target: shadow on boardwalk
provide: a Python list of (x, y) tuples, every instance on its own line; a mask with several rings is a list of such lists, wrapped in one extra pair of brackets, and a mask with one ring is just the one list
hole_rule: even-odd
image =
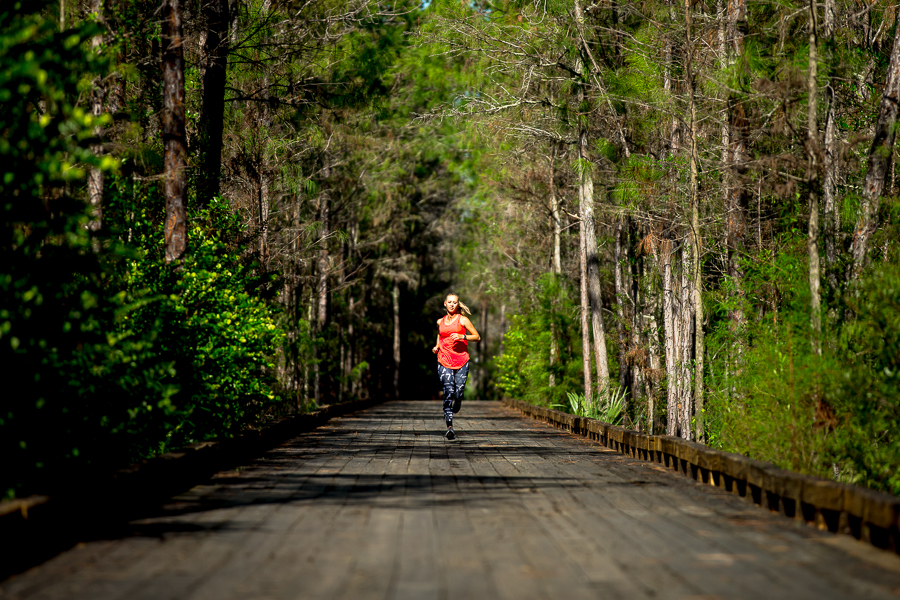
[[(461, 504), (485, 508), (522, 494), (583, 485), (581, 478), (568, 476), (479, 474), (462, 472), (440, 473), (434, 468), (442, 461), (465, 461), (472, 464), (492, 465), (499, 461), (508, 463), (509, 457), (526, 462), (587, 459), (618, 464), (624, 458), (581, 444), (563, 448), (546, 444), (547, 429), (512, 414), (478, 414), (478, 421), (489, 426), (467, 431), (464, 416), (458, 417), (460, 437), (451, 443), (443, 439), (444, 427), (439, 403), (433, 401), (434, 411), (411, 410), (402, 402), (366, 411), (365, 415), (345, 418), (338, 427), (327, 427), (285, 443), (235, 471), (221, 473), (195, 490), (204, 493), (164, 505), (161, 510), (131, 524), (117, 534), (158, 536), (185, 528), (177, 518), (192, 513), (248, 505), (275, 504), (303, 504), (369, 505), (375, 501), (382, 508), (435, 508)], [(615, 486), (666, 486), (667, 482), (639, 479), (606, 483)], [(518, 429), (504, 431), (500, 441), (491, 422), (517, 422)], [(209, 530), (230, 526), (225, 522), (209, 521), (197, 530)], [(384, 421), (413, 422), (420, 426), (412, 430), (402, 425), (393, 428)], [(415, 462), (428, 466), (426, 473), (416, 472)], [(343, 472), (352, 461), (359, 467)], [(298, 464), (307, 464), (311, 469), (298, 469)], [(375, 470), (362, 473), (358, 468)]]
[(275, 448), (235, 470), (222, 472), (131, 521), (92, 531), (93, 539), (0, 586), (3, 599), (254, 599), (479, 599), (726, 598), (804, 600), (840, 598), (896, 598), (900, 590), (900, 558), (849, 539), (822, 533), (770, 513), (723, 492), (673, 474), (658, 465), (639, 462), (517, 414), (494, 402), (467, 403), (458, 419), (459, 440), (444, 441), (439, 402), (394, 402), (347, 416)]

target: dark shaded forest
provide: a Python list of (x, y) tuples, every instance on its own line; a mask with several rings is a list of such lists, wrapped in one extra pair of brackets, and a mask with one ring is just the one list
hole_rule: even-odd
[(896, 5), (885, 2), (757, 2), (714, 0), (582, 3), (490, 1), (380, 4), (366, 0), (44, 0), (4, 3), (0, 11), (0, 153), (4, 158), (0, 284), (0, 359), (15, 390), (0, 405), (1, 488), (8, 498), (53, 490), (78, 473), (108, 470), (199, 440), (231, 435), (278, 415), (360, 398), (438, 398), (431, 347), (446, 293), (459, 293), (483, 339), (473, 349), (468, 398), (514, 397), (650, 432), (681, 436), (804, 472), (900, 493), (900, 269), (895, 138), (900, 112), (900, 46)]

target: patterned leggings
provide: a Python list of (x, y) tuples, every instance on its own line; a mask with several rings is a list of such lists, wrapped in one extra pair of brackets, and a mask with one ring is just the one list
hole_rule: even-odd
[(443, 412), (446, 424), (448, 428), (452, 426), (453, 413), (459, 412), (461, 406), (469, 368), (469, 364), (467, 361), (461, 368), (454, 370), (448, 368), (438, 363), (438, 374), (443, 387)]

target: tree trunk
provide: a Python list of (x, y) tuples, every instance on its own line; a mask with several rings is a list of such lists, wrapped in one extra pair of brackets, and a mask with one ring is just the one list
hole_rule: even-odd
[(198, 173), (197, 199), (201, 206), (207, 206), (211, 199), (220, 194), (220, 178), (223, 143), (225, 96), (228, 52), (229, 48), (229, 0), (203, 0), (202, 7), (203, 16), (206, 22), (206, 36), (202, 49), (201, 61), (204, 67), (202, 75), (202, 101), (199, 118), (200, 150), (200, 167)]
[[(726, 0), (716, 0), (717, 33), (719, 68), (724, 69), (728, 66), (726, 40), (726, 35), (728, 19), (728, 15), (726, 11)], [(726, 140), (727, 132), (727, 125), (723, 120), (723, 151), (727, 152), (728, 145)]]
[(837, 151), (835, 130), (836, 126), (835, 116), (836, 108), (835, 90), (837, 83), (834, 78), (834, 33), (836, 17), (836, 0), (825, 0), (824, 5), (823, 31), (831, 76), (827, 90), (827, 99), (824, 142), (824, 159), (823, 188), (825, 221), (824, 234), (824, 241), (829, 284), (834, 291), (839, 284), (834, 267), (837, 260), (837, 238), (840, 227), (840, 211), (837, 206), (835, 197), (836, 179), (836, 157)]
[(809, 0), (809, 38), (807, 136), (808, 168), (807, 179), (810, 212), (808, 234), (809, 282), (811, 296), (810, 315), (812, 348), (817, 354), (821, 353), (820, 339), (821, 333), (820, 259), (818, 246), (819, 228), (818, 176), (818, 131), (816, 110), (817, 106), (817, 67), (818, 61), (816, 0)]
[(629, 225), (625, 242), (627, 259), (630, 270), (629, 300), (631, 307), (631, 333), (630, 348), (633, 353), (629, 361), (629, 365), (632, 381), (632, 398), (636, 404), (642, 399), (642, 394), (648, 396), (650, 392), (644, 372), (647, 366), (646, 354), (642, 351), (644, 344), (643, 302), (639, 284), (643, 276), (643, 260), (634, 253), (634, 228), (633, 223), (629, 218)]
[[(345, 377), (348, 383), (347, 388), (352, 400), (359, 399), (358, 392), (358, 377), (354, 377), (353, 372), (358, 359), (357, 337), (355, 333), (356, 311), (356, 299), (353, 293), (353, 287), (349, 287), (348, 292), (349, 298), (346, 316), (346, 328), (347, 360)], [(349, 234), (347, 238), (347, 257), (348, 263), (358, 257), (359, 231), (359, 220), (356, 206), (351, 206), (349, 221)]]
[(346, 366), (345, 362), (347, 357), (346, 348), (346, 340), (344, 336), (344, 330), (341, 330), (339, 335), (340, 339), (339, 362), (339, 371), (341, 375), (338, 385), (338, 402), (343, 402), (344, 400)]
[(692, 245), (694, 268), (692, 279), (692, 304), (694, 315), (694, 367), (693, 408), (695, 420), (695, 439), (701, 442), (705, 441), (705, 406), (704, 383), (705, 353), (704, 312), (702, 300), (702, 287), (700, 253), (699, 219), (696, 216), (699, 212), (695, 203), (694, 215), (692, 225), (696, 236)]
[[(304, 360), (303, 365), (303, 394), (304, 400), (310, 399), (310, 362), (314, 363), (316, 358), (315, 339), (314, 310), (314, 298), (311, 293), (309, 305), (307, 307), (307, 320), (309, 324), (309, 334), (312, 339), (312, 353), (311, 360)], [(314, 367), (313, 379), (317, 378), (317, 367)], [(317, 391), (314, 383), (313, 399)]]
[[(316, 263), (317, 277), (315, 301), (316, 305), (316, 339), (324, 331), (327, 325), (328, 313), (328, 279), (329, 257), (328, 243), (330, 223), (330, 200), (327, 189), (320, 194), (318, 204), (318, 219), (321, 224), (317, 262)], [(314, 396), (316, 404), (320, 403), (323, 395), (320, 364), (323, 360), (318, 344), (314, 344), (315, 351), (314, 368)], [(323, 171), (325, 181), (324, 185), (329, 185), (330, 168), (326, 167)]]
[[(673, 66), (675, 61), (674, 52), (674, 47), (672, 36), (666, 35), (664, 42), (664, 75), (663, 88), (667, 97), (670, 97), (675, 91), (673, 71)], [(670, 134), (670, 150), (673, 154), (677, 154), (681, 146), (681, 122), (678, 115), (674, 114), (674, 107), (673, 106)], [(674, 26), (676, 22), (676, 13), (674, 0), (665, 0), (669, 10), (670, 23)]]
[[(693, 413), (696, 427), (695, 436), (696, 440), (702, 440), (705, 432), (703, 417), (703, 379), (705, 339), (703, 333), (703, 315), (700, 246), (698, 159), (697, 139), (698, 130), (692, 66), (693, 48), (691, 36), (692, 16), (691, 0), (685, 0), (686, 32), (686, 54), (685, 63), (691, 137), (689, 166), (690, 172), (691, 226), (688, 242), (689, 248), (685, 247), (685, 255), (690, 254), (690, 263), (693, 268), (683, 267), (684, 275), (690, 282), (690, 294), (682, 294), (682, 306), (691, 308), (683, 320), (686, 331), (689, 323), (693, 326), (693, 337), (685, 333), (685, 346), (683, 352), (682, 366), (686, 371), (692, 353), (694, 358), (693, 389), (690, 393), (689, 374), (685, 381), (685, 388), (682, 417), (682, 437), (691, 438), (691, 418)], [(690, 342), (692, 338), (694, 343), (692, 349)]]
[(678, 375), (679, 343), (678, 327), (676, 321), (675, 307), (677, 302), (675, 295), (675, 278), (673, 272), (673, 245), (672, 240), (661, 240), (657, 262), (660, 268), (663, 288), (663, 307), (664, 351), (666, 367), (667, 393), (667, 424), (666, 431), (667, 435), (679, 435), (679, 379)]
[[(552, 259), (551, 264), (552, 272), (558, 280), (561, 273), (561, 230), (559, 210), (559, 200), (556, 193), (554, 181), (555, 173), (555, 165), (556, 145), (553, 143), (549, 160), (549, 185), (552, 235)], [(550, 351), (550, 363), (549, 386), (555, 387), (555, 367), (558, 361), (559, 352), (558, 343), (559, 334), (553, 309), (555, 302), (551, 302), (551, 328)]]
[(680, 276), (676, 271), (674, 242), (670, 240), (661, 240), (657, 261), (661, 271), (663, 286), (663, 316), (667, 390), (667, 434), (690, 439), (692, 435), (691, 420), (693, 413), (693, 392), (691, 384), (691, 366), (694, 349), (693, 331), (695, 320), (692, 297), (692, 262), (693, 250), (688, 243), (681, 248)]
[(400, 380), (401, 343), (400, 320), (400, 290), (396, 279), (393, 284), (392, 293), (393, 319), (393, 357), (394, 365), (393, 384), (394, 398), (399, 400), (400, 396), (399, 384)]
[(848, 284), (859, 278), (866, 262), (869, 241), (877, 226), (877, 218), (880, 207), (881, 196), (884, 190), (886, 175), (890, 164), (900, 111), (900, 26), (897, 27), (887, 71), (886, 81), (881, 100), (873, 140), (868, 159), (868, 166), (863, 185), (863, 192), (850, 250), (852, 261), (846, 277)]
[[(272, 117), (268, 105), (259, 102), (256, 106), (258, 112), (256, 125), (260, 133), (258, 137), (258, 186), (259, 250), (260, 270), (263, 274), (268, 270), (269, 250), (269, 229), (271, 173), (270, 160), (268, 150), (269, 134), (271, 130)], [(270, 76), (266, 73), (262, 80), (262, 89), (267, 90), (269, 86)], [(265, 15), (270, 11), (270, 0), (264, 0), (262, 8)], [(327, 173), (331, 170), (327, 166), (322, 172)]]
[[(103, 200), (103, 173), (100, 168), (91, 166), (88, 170), (87, 182), (91, 219), (87, 228), (94, 233), (99, 232), (102, 226)], [(91, 113), (95, 120), (101, 116), (103, 107), (104, 91), (104, 84), (99, 76), (92, 85), (91, 98)], [(91, 0), (91, 10), (98, 22), (103, 20), (101, 0)], [(97, 52), (102, 42), (102, 35), (97, 35), (92, 38), (91, 42), (92, 50)], [(103, 153), (102, 143), (91, 144), (91, 150), (94, 155), (99, 157)], [(99, 139), (102, 133), (100, 127), (95, 127), (94, 132)], [(95, 245), (95, 252), (99, 251), (99, 246)]]
[(728, 0), (728, 17), (726, 33), (726, 42), (729, 47), (728, 53), (738, 57), (743, 51), (743, 42), (745, 35), (743, 28), (746, 27), (747, 11), (746, 0)]
[(631, 284), (625, 280), (630, 276), (627, 253), (625, 249), (627, 233), (626, 219), (623, 215), (616, 220), (615, 229), (614, 276), (616, 295), (617, 325), (619, 368), (619, 388), (626, 391), (626, 403), (629, 396), (634, 396), (635, 391), (632, 385), (631, 368), (628, 364), (627, 354), (628, 348), (627, 329), (626, 325), (627, 319), (625, 304), (630, 297)]
[[(587, 265), (588, 293), (591, 312), (591, 320), (598, 381), (598, 389), (601, 393), (609, 387), (609, 372), (604, 325), (602, 317), (602, 305), (599, 272), (599, 261), (594, 214), (594, 187), (588, 143), (588, 117), (584, 113), (579, 119), (579, 142), (580, 178), (579, 195), (582, 231), (584, 232), (584, 252)], [(588, 105), (585, 95), (585, 84), (578, 85), (579, 112), (587, 113)], [(574, 7), (576, 23), (581, 28), (584, 20), (580, 3), (576, 0)], [(586, 67), (588, 57), (582, 56), (577, 62), (577, 69), (580, 73)], [(587, 54), (587, 43), (582, 39), (582, 53)]]
[(259, 251), (260, 267), (261, 272), (265, 273), (268, 269), (269, 255), (269, 227), (270, 205), (270, 190), (271, 186), (269, 174), (269, 167), (265, 152), (264, 150), (261, 161), (258, 201), (259, 217), (260, 237), (259, 241), (260, 247)]
[(694, 332), (696, 322), (694, 276), (694, 250), (690, 234), (681, 249), (680, 268), (676, 268), (674, 240), (664, 239), (652, 243), (654, 256), (662, 278), (663, 323), (667, 400), (667, 434), (689, 439), (694, 436), (690, 421), (694, 415), (694, 393), (691, 367), (697, 347)]
[(660, 349), (661, 345), (659, 336), (660, 330), (657, 317), (660, 313), (659, 303), (661, 294), (654, 293), (652, 287), (653, 277), (651, 273), (660, 271), (658, 261), (654, 258), (649, 259), (654, 263), (645, 270), (643, 282), (643, 295), (647, 318), (647, 343), (649, 370), (645, 378), (647, 383), (648, 429), (652, 435), (660, 429), (656, 411), (657, 384), (661, 370)]
[(694, 328), (696, 321), (694, 302), (695, 293), (694, 278), (694, 264), (695, 244), (690, 234), (686, 243), (682, 246), (680, 288), (678, 295), (680, 310), (676, 312), (677, 347), (678, 355), (677, 361), (678, 397), (678, 435), (685, 439), (692, 439), (694, 435), (691, 420), (694, 415), (694, 390), (692, 386), (692, 365), (696, 341)]
[[(835, 131), (836, 127), (835, 116), (836, 106), (835, 83), (832, 79), (826, 91), (827, 97), (824, 142), (824, 169), (823, 178), (824, 216), (825, 223), (823, 233), (828, 283), (832, 290), (837, 290), (839, 283), (836, 271), (838, 234), (840, 230), (840, 212), (835, 195), (837, 174), (836, 169), (836, 159), (837, 147)], [(832, 47), (833, 39), (826, 42), (828, 47)], [(826, 16), (829, 10), (826, 3)], [(834, 56), (830, 51), (828, 56)]]
[(487, 377), (486, 373), (488, 356), (488, 319), (489, 303), (487, 299), (483, 299), (481, 303), (481, 310), (479, 332), (481, 336), (481, 340), (478, 345), (478, 353), (479, 357), (480, 371), (486, 375), (480, 377), (479, 382), (480, 398), (487, 398)]
[(579, 237), (580, 243), (579, 261), (580, 269), (580, 284), (581, 324), (584, 380), (584, 391), (586, 406), (592, 407), (592, 378), (590, 332), (589, 316), (590, 310), (588, 295), (588, 283), (587, 254), (585, 248), (585, 224), (582, 219), (579, 226), (580, 233)]
[(581, 174), (580, 192), (582, 225), (585, 237), (585, 252), (587, 264), (588, 292), (591, 311), (591, 318), (598, 379), (598, 389), (603, 390), (609, 385), (609, 372), (604, 324), (602, 317), (602, 306), (599, 271), (599, 259), (595, 228), (594, 211), (594, 189), (592, 176), (589, 165), (587, 130), (583, 128), (580, 133), (580, 155), (583, 167)]
[[(663, 41), (663, 59), (664, 63), (663, 68), (663, 90), (667, 96), (674, 92), (673, 85), (673, 65), (674, 61), (672, 36), (666, 35)], [(671, 24), (675, 24), (674, 0), (664, 0), (668, 10)], [(677, 117), (673, 115), (673, 130), (677, 121)]]
[[(308, 386), (307, 378), (302, 369), (307, 369), (309, 361), (306, 357), (300, 355), (299, 348), (301, 337), (300, 324), (303, 317), (303, 297), (301, 283), (300, 265), (292, 259), (287, 266), (288, 273), (285, 284), (285, 315), (288, 321), (286, 328), (288, 333), (286, 358), (288, 362), (285, 366), (286, 374), (286, 388), (297, 393), (304, 391), (303, 401), (309, 396), (303, 386)], [(299, 229), (300, 219), (300, 207), (299, 202), (294, 202), (291, 207), (292, 226), (295, 231)], [(299, 235), (295, 237), (288, 246), (294, 256), (299, 253), (300, 245)], [(298, 409), (300, 399), (298, 395)]]
[(505, 303), (501, 303), (500, 307), (499, 330), (499, 335), (498, 354), (503, 354), (504, 339), (507, 328), (506, 311), (506, 307)]
[(162, 63), (163, 97), (162, 124), (164, 148), (164, 193), (166, 205), (165, 238), (165, 259), (168, 264), (182, 259), (187, 248), (186, 179), (187, 151), (185, 121), (185, 90), (181, 0), (164, 0), (162, 8)]
[(562, 273), (561, 262), (561, 231), (559, 199), (556, 193), (554, 178), (555, 174), (555, 168), (556, 146), (554, 145), (550, 158), (550, 169), (549, 184), (552, 232), (553, 237), (552, 244), (553, 248), (552, 263), (552, 273), (559, 275)]
[[(728, 313), (732, 337), (732, 343), (730, 361), (734, 370), (739, 371), (744, 359), (746, 339), (745, 289), (743, 260), (745, 255), (748, 232), (748, 196), (742, 177), (746, 155), (746, 145), (744, 134), (747, 124), (743, 102), (728, 99), (726, 94), (727, 113), (723, 126), (723, 161), (725, 168), (725, 238), (728, 258), (727, 273), (733, 288), (734, 307)], [(743, 53), (744, 29), (746, 18), (746, 0), (727, 0), (727, 12), (720, 41), (720, 62), (723, 68), (727, 68)], [(698, 403), (698, 410), (702, 410), (702, 398)]]
[(353, 372), (356, 362), (356, 348), (355, 325), (355, 299), (351, 294), (348, 307), (348, 321), (347, 332), (349, 349), (347, 363), (347, 375), (349, 378), (349, 391), (352, 399), (358, 399), (358, 382), (356, 377), (353, 377)]

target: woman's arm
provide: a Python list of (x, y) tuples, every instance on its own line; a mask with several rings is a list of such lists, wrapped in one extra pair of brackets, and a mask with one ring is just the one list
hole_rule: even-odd
[(438, 333), (435, 346), (432, 348), (432, 352), (435, 354), (439, 353), (438, 352), (438, 348), (440, 343), (440, 333)]
[(455, 333), (450, 335), (451, 340), (457, 340), (464, 339), (468, 341), (476, 342), (481, 340), (480, 334), (477, 331), (468, 317), (461, 317), (460, 324), (469, 332), (465, 335)]

